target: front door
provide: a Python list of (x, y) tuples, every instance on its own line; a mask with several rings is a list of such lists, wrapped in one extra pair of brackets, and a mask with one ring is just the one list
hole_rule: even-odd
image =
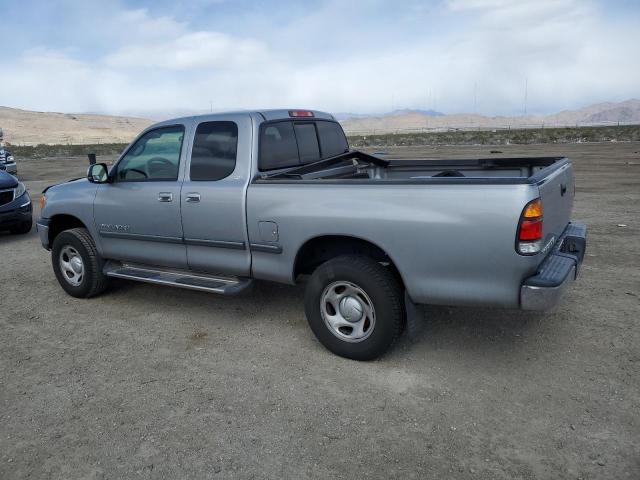
[(195, 134), (190, 154), (190, 161), (182, 189), (182, 219), (189, 266), (192, 270), (230, 275), (249, 276), (251, 262), (245, 216), (245, 197), (251, 161), (251, 118), (247, 115), (230, 115), (217, 121), (204, 121), (194, 126)]
[(114, 182), (99, 185), (94, 204), (94, 217), (105, 258), (146, 264), (179, 268), (187, 268), (186, 249), (182, 239), (183, 235), (180, 215), (180, 201), (182, 160), (186, 125), (178, 124), (154, 129), (143, 134), (128, 150), (118, 162), (111, 173)]

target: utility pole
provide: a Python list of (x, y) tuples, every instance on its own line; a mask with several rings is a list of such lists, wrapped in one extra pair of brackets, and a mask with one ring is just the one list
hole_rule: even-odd
[(527, 107), (528, 87), (528, 77), (525, 77), (525, 81), (524, 98), (524, 116), (528, 115), (527, 114)]
[(210, 111), (212, 114), (213, 110), (213, 103), (211, 99), (210, 101)]
[(473, 108), (474, 114), (477, 114), (477, 82), (475, 82), (474, 85), (474, 101), (473, 99), (474, 105), (474, 110)]

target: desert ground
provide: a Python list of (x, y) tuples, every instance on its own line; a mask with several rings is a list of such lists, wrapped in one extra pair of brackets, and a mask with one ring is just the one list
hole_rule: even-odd
[[(556, 311), (548, 313), (424, 306), (419, 332), (403, 336), (393, 351), (375, 362), (353, 362), (325, 351), (307, 327), (303, 309), (304, 285), (291, 287), (259, 282), (253, 292), (235, 298), (122, 281), (114, 282), (107, 293), (92, 300), (77, 300), (66, 295), (54, 279), (48, 252), (42, 249), (35, 230), (25, 236), (0, 235), (0, 366), (0, 478), (146, 478), (303, 479), (307, 478), (498, 479), (639, 479), (640, 468), (640, 142), (573, 145), (387, 148), (392, 157), (426, 158), (566, 154), (572, 158), (578, 180), (574, 217), (589, 224), (588, 249), (580, 276)], [(85, 174), (86, 158), (18, 158), (19, 174), (36, 200), (44, 186)]]

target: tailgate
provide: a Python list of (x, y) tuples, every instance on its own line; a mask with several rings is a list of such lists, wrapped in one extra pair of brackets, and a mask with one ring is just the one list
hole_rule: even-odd
[(560, 166), (553, 169), (550, 173), (539, 182), (539, 192), (543, 207), (543, 237), (546, 243), (553, 237), (558, 240), (570, 220), (575, 192), (574, 187), (574, 178), (572, 164), (568, 161)]

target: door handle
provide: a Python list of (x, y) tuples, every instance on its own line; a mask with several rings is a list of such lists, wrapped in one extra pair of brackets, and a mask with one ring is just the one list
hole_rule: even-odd
[(564, 196), (567, 190), (567, 185), (565, 184), (560, 184), (561, 196)]
[(160, 192), (158, 195), (158, 201), (161, 202), (172, 202), (173, 198), (173, 194), (170, 192)]
[(188, 193), (186, 196), (186, 201), (191, 203), (195, 203), (200, 202), (201, 198), (200, 194), (198, 193), (192, 192), (194, 193)]

